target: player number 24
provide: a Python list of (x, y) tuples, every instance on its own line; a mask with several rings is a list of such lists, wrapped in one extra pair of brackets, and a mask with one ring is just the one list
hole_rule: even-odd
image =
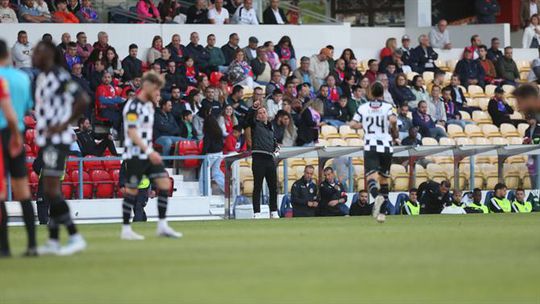
[(366, 118), (368, 123), (367, 128), (369, 134), (373, 134), (377, 132), (374, 130), (373, 129), (374, 126), (380, 128), (383, 134), (385, 131), (385, 121), (383, 117), (382, 116), (378, 116), (372, 117), (374, 116), (369, 116)]

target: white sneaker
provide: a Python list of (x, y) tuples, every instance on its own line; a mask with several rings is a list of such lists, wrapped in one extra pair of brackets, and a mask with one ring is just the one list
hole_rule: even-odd
[(274, 211), (270, 213), (270, 219), (279, 219), (280, 217), (277, 211)]
[(183, 234), (174, 230), (169, 226), (166, 224), (164, 225), (158, 225), (157, 232), (157, 236), (163, 237), (176, 238), (180, 238), (184, 235)]
[(384, 223), (386, 218), (385, 214), (383, 213), (379, 213), (379, 214), (376, 219), (378, 223), (379, 222), (380, 223)]
[(380, 213), (381, 206), (384, 204), (384, 198), (382, 195), (378, 195), (375, 199), (374, 206), (373, 204), (372, 214), (373, 218), (377, 219)]
[(134, 232), (131, 228), (132, 227), (127, 228), (123, 227), (122, 229), (120, 238), (123, 240), (144, 240), (145, 238), (145, 237), (141, 235)]
[(42, 246), (39, 246), (37, 250), (39, 256), (40, 255), (58, 255), (58, 254), (60, 250), (60, 245), (58, 241), (56, 240), (48, 240), (46, 244)]
[(263, 219), (262, 215), (260, 214), (262, 213), (254, 213), (253, 218), (254, 219)]
[(62, 247), (61, 248), (58, 255), (65, 256), (72, 255), (74, 254), (85, 250), (87, 246), (86, 242), (80, 234), (75, 234), (69, 238), (67, 245)]

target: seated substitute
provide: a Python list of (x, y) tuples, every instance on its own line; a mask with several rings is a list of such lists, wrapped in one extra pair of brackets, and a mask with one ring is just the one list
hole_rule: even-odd
[(315, 170), (312, 165), (307, 165), (304, 170), (304, 175), (298, 180), (293, 183), (291, 190), (291, 203), (293, 207), (293, 217), (312, 217), (316, 215), (316, 211), (319, 204), (318, 201), (318, 190), (316, 185), (312, 178)]
[(521, 188), (519, 188), (515, 190), (515, 200), (511, 203), (512, 208), (512, 212), (521, 213), (528, 213), (532, 212), (533, 208), (532, 207), (532, 203), (528, 201), (526, 201), (525, 196), (525, 190)]
[(401, 214), (404, 215), (419, 215), (420, 213), (420, 204), (417, 199), (418, 195), (418, 189), (412, 187), (409, 191), (409, 200), (405, 201), (403, 204), (401, 208)]
[(510, 201), (506, 198), (507, 190), (507, 186), (503, 183), (499, 183), (495, 185), (494, 194), (490, 201), (489, 208), (491, 212), (498, 213), (510, 213), (512, 210), (512, 205)]
[(481, 200), (482, 200), (482, 193), (481, 189), (477, 188), (474, 188), (472, 194), (472, 199), (474, 200), (465, 207), (465, 211), (468, 213), (489, 213), (489, 211), (488, 207), (483, 204)]
[(347, 196), (344, 185), (336, 179), (334, 170), (330, 167), (326, 167), (324, 170), (325, 180), (321, 183), (319, 187), (320, 195), (320, 201), (317, 212), (317, 216), (343, 216), (349, 214), (349, 209), (345, 204), (347, 201)]
[(462, 192), (461, 190), (457, 189), (455, 189), (452, 194), (450, 202), (446, 204), (444, 208), (441, 212), (441, 214), (466, 214), (466, 212), (464, 208), (465, 205), (461, 202)]
[(352, 216), (370, 216), (372, 213), (373, 204), (369, 204), (369, 195), (367, 191), (365, 190), (360, 190), (358, 194), (358, 199), (357, 201), (352, 203), (349, 211), (349, 215)]

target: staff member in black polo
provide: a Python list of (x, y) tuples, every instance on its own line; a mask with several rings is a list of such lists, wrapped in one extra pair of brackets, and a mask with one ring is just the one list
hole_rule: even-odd
[(345, 204), (347, 201), (347, 196), (345, 188), (335, 177), (334, 170), (330, 167), (326, 167), (324, 170), (325, 180), (321, 183), (319, 187), (320, 195), (320, 202), (318, 208), (317, 216), (343, 216), (349, 214), (349, 208)]
[(298, 180), (293, 183), (291, 190), (291, 202), (293, 209), (293, 217), (314, 217), (316, 214), (316, 209), (318, 206), (317, 189), (317, 185), (313, 182), (312, 178), (315, 170), (312, 165), (307, 165), (304, 170), (304, 175)]
[(277, 169), (275, 157), (279, 149), (272, 127), (272, 123), (269, 121), (266, 109), (260, 105), (260, 101), (255, 101), (246, 118), (247, 127), (249, 127), (251, 136), (252, 165), (252, 169), (254, 180), (254, 186), (252, 202), (253, 204), (254, 218), (261, 218), (260, 209), (260, 199), (263, 182), (265, 178), (269, 189), (270, 218), (279, 218), (277, 210)]

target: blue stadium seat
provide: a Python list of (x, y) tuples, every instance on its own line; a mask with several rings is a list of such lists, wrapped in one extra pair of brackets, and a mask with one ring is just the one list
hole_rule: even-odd
[(291, 201), (291, 196), (289, 192), (287, 195), (284, 195), (282, 200), (280, 208), (278, 209), (280, 214), (280, 217), (293, 217), (293, 211)]

